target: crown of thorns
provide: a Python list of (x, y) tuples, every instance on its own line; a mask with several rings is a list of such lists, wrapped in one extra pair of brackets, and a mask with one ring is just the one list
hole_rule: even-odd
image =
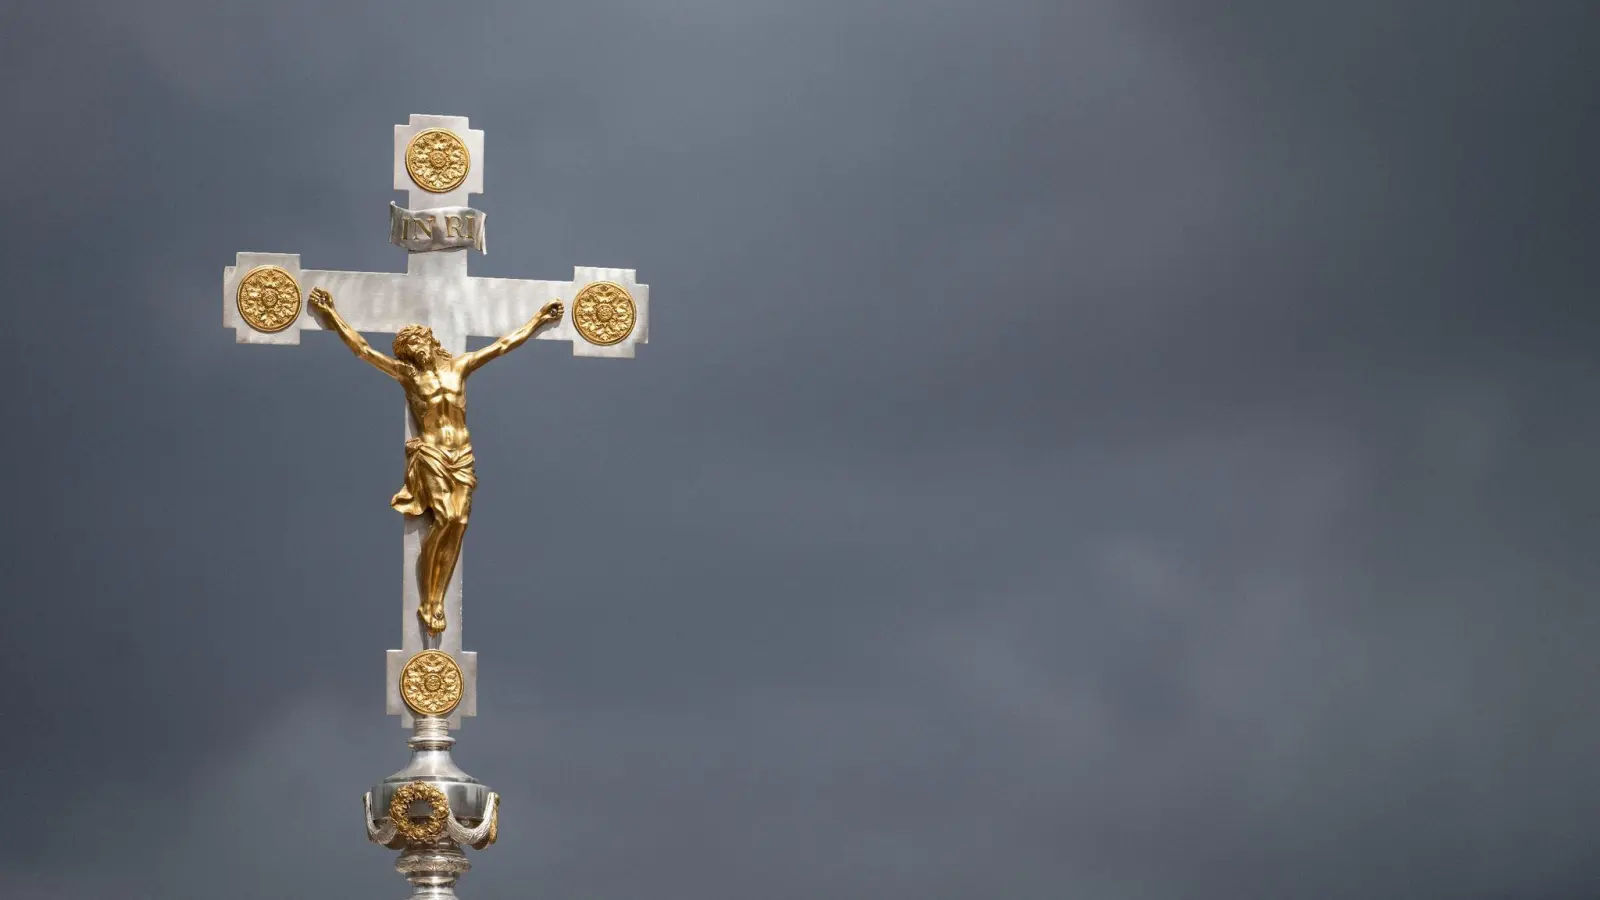
[(396, 334), (393, 344), (394, 353), (398, 356), (403, 352), (402, 347), (406, 346), (414, 339), (422, 338), (437, 346), (438, 342), (430, 328), (422, 325), (413, 324), (405, 326)]

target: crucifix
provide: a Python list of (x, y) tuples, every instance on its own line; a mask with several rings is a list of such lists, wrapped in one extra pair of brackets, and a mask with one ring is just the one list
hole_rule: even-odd
[[(648, 285), (638, 283), (632, 269), (576, 267), (571, 282), (472, 277), (467, 272), (467, 254), (486, 251), (486, 215), (470, 206), (470, 195), (483, 193), (483, 134), (462, 117), (414, 115), (394, 129), (393, 187), (409, 193), (406, 208), (390, 203), (389, 240), (409, 251), (405, 274), (302, 269), (297, 254), (241, 253), (223, 273), (223, 320), (241, 344), (298, 344), (302, 331), (331, 330), (360, 358), (400, 383), (406, 398), (406, 452), (401, 489), (390, 503), (404, 515), (403, 648), (386, 653), (386, 708), (412, 730), (412, 763), (366, 795), (368, 838), (403, 851), (396, 867), (411, 880), (417, 897), (451, 897), (454, 880), (469, 867), (458, 845), (488, 846), (497, 834), (498, 797), (450, 762), (448, 730), (476, 712), (476, 653), (462, 650), (460, 550), (476, 482), (465, 418), (465, 381), (476, 368), (532, 339), (569, 341), (576, 356), (630, 358), (648, 338)], [(371, 347), (364, 333), (394, 334), (393, 357)], [(495, 338), (488, 346), (467, 353), (468, 337)]]

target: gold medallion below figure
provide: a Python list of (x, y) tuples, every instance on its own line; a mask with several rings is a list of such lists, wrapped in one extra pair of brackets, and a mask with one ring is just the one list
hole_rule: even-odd
[(414, 136), (407, 146), (405, 157), (407, 170), (413, 181), (424, 190), (435, 193), (448, 193), (464, 182), (470, 168), (470, 155), (466, 146), (458, 136), (446, 129), (429, 129)]
[(461, 670), (453, 658), (440, 650), (425, 650), (415, 655), (406, 663), (401, 672), (399, 686), (402, 699), (414, 714), (421, 716), (447, 716), (462, 700), (464, 681)]
[[(438, 839), (447, 829), (447, 820), (450, 815), (447, 798), (439, 789), (425, 782), (413, 781), (398, 788), (392, 796), (388, 811), (397, 833), (413, 843), (424, 843)], [(415, 821), (410, 813), (410, 806), (420, 801), (429, 808), (429, 813)]]
[(278, 332), (289, 326), (298, 315), (301, 307), (300, 286), (289, 272), (277, 266), (265, 265), (253, 268), (240, 280), (237, 291), (237, 306), (241, 316), (253, 329), (266, 333)]
[(590, 343), (603, 346), (617, 343), (628, 337), (636, 324), (636, 309), (634, 301), (626, 289), (615, 283), (602, 281), (589, 283), (574, 297), (572, 320), (577, 331)]
[(403, 488), (391, 499), (391, 507), (408, 516), (430, 516), (431, 522), (418, 554), (419, 620), (431, 635), (445, 631), (444, 597), (458, 561), (476, 484), (474, 458), (466, 422), (466, 379), (481, 366), (526, 342), (542, 326), (562, 320), (563, 308), (559, 302), (547, 303), (533, 318), (513, 332), (476, 351), (455, 356), (444, 349), (429, 328), (415, 324), (402, 327), (393, 340), (394, 358), (377, 352), (339, 315), (328, 292), (318, 287), (310, 292), (310, 308), (357, 356), (402, 384), (417, 437), (406, 441), (406, 464)]

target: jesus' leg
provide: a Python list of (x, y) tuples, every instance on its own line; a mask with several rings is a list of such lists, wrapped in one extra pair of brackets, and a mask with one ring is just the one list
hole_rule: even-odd
[(427, 625), (434, 633), (442, 632), (446, 626), (444, 602), (450, 582), (458, 561), (465, 525), (455, 521), (446, 521), (436, 525), (429, 538), (434, 541), (433, 553), (430, 559), (430, 573), (431, 591), (428, 596), (429, 614)]
[(422, 543), (418, 559), (419, 617), (423, 625), (430, 633), (437, 634), (442, 632), (446, 626), (443, 603), (450, 576), (454, 566), (454, 554), (447, 561), (440, 558), (446, 555), (448, 522), (438, 515), (434, 515)]
[(425, 608), (424, 625), (434, 634), (442, 633), (447, 624), (444, 609), (444, 600), (457, 565), (471, 507), (471, 485), (457, 482), (435, 493), (437, 504), (432, 512), (433, 526), (424, 544), (422, 558), (426, 560), (429, 589), (423, 595), (426, 607), (419, 607), (419, 615)]
[(454, 572), (458, 564), (466, 525), (465, 521), (451, 520), (441, 525), (435, 563), (434, 584), (437, 597), (434, 608), (437, 613), (440, 631), (444, 626), (444, 599)]

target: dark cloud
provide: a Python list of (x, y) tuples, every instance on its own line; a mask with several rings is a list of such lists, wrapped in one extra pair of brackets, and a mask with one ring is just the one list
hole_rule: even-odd
[(481, 716), (461, 731), (460, 762), (507, 796), (504, 838), (461, 883), (465, 895), (1114, 898), (1588, 896), (1600, 881), (1587, 849), (1600, 799), (1592, 770), (1596, 528), (1595, 262), (1594, 14), (1583, 4), (1032, 2), (584, 4), (50, 4), (0, 12), (4, 266), (11, 294), (10, 621), (0, 636), (13, 736), (0, 755), (14, 806), (0, 830), (0, 894), (25, 898), (377, 895), (405, 887), (356, 827), (355, 797), (404, 761), (403, 731), (381, 715), (382, 651), (397, 642), (399, 396), (323, 334), (292, 348), (236, 346), (218, 321), (218, 274), (238, 250), (299, 252), (308, 267), (398, 271), (402, 254), (383, 242), (391, 126), (413, 112), (464, 114), (487, 132), (485, 207), (496, 226), (476, 274), (561, 279), (577, 264), (634, 266), (654, 290), (652, 341), (632, 363), (571, 359), (557, 346), (530, 346), (474, 380), (482, 481), (466, 557), (467, 645), (481, 652)]

